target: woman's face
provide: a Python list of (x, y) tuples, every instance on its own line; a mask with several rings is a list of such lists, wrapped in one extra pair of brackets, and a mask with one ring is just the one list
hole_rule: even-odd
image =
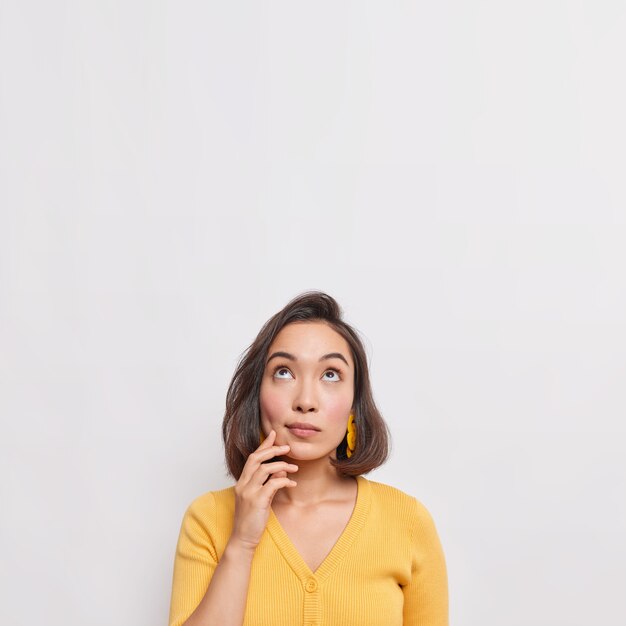
[[(346, 340), (330, 326), (322, 322), (294, 322), (281, 329), (268, 349), (265, 368), (260, 390), (260, 404), (261, 424), (265, 437), (273, 428), (276, 432), (276, 445), (289, 444), (290, 450), (287, 456), (294, 459), (311, 460), (330, 456), (336, 459), (336, 449), (345, 436), (349, 416), (353, 406), (354, 390), (354, 364), (349, 345)], [(296, 423), (307, 423), (319, 430), (298, 431), (292, 426)]]

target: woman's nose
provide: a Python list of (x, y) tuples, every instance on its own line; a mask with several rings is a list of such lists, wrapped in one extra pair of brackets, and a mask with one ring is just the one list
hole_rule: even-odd
[(305, 412), (313, 411), (317, 409), (317, 396), (314, 383), (305, 381), (299, 385), (294, 400), (294, 406), (295, 410)]

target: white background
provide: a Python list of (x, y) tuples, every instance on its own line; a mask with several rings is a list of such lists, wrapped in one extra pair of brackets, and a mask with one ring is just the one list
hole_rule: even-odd
[(366, 341), (375, 396), (393, 434), (392, 458), (367, 478), (391, 484), (415, 496), (433, 513), (444, 547), (449, 571), (451, 625), (460, 626), (583, 626), (625, 624), (626, 528), (625, 475), (626, 267), (626, 5), (618, 1), (261, 2), (65, 1), (0, 0), (0, 503), (0, 624), (93, 626), (166, 624), (175, 546), (184, 509), (196, 495), (231, 484), (225, 473), (220, 430), (226, 390), (239, 357), (268, 318), (304, 289), (322, 289), (336, 298)]

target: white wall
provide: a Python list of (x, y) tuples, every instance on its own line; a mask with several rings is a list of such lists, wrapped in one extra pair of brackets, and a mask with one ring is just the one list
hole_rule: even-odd
[(626, 616), (622, 595), (626, 569), (625, 435), (626, 313), (626, 116), (626, 6), (617, 0), (570, 2), (221, 2), (0, 0), (0, 498), (0, 624), (93, 626), (166, 624), (175, 545), (184, 508), (198, 494), (230, 484), (224, 472), (220, 432), (226, 389), (237, 360), (267, 318), (303, 289), (321, 288), (338, 299), (348, 318), (366, 337), (375, 394), (394, 434), (391, 462), (367, 477), (394, 485), (421, 499), (437, 522), (448, 561), (452, 624), (459, 626), (577, 626), (623, 624)]

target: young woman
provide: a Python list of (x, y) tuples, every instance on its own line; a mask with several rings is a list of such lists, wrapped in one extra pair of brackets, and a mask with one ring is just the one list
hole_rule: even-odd
[(291, 301), (267, 322), (242, 357), (228, 390), (222, 431), (228, 470), (237, 483), (225, 489), (207, 492), (193, 500), (184, 514), (175, 555), (169, 626), (448, 626), (448, 585), (444, 555), (432, 517), (420, 501), (394, 487), (367, 479), (362, 475), (385, 463), (389, 450), (388, 429), (373, 400), (365, 351), (356, 331), (341, 319), (341, 309), (333, 298), (321, 292), (306, 292)]

